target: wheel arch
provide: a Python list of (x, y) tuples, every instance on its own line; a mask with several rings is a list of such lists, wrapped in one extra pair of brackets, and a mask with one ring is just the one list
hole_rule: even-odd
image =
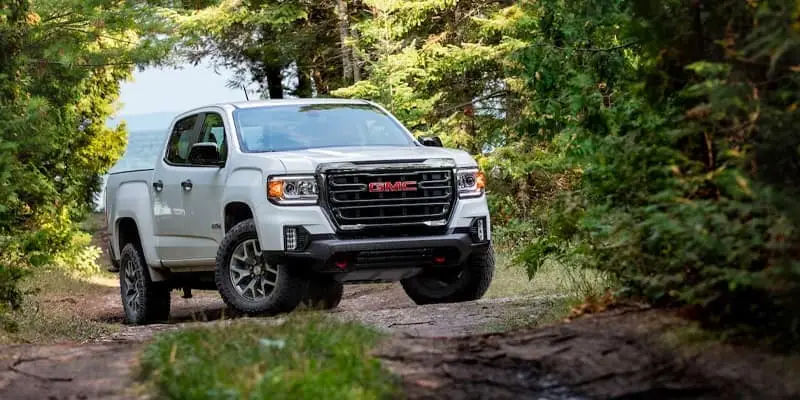
[(137, 223), (133, 218), (129, 217), (118, 218), (116, 225), (116, 231), (117, 245), (120, 253), (126, 244), (131, 243), (141, 247), (141, 239)]
[(121, 259), (121, 252), (125, 245), (131, 243), (140, 248), (144, 257), (150, 273), (151, 279), (155, 282), (164, 281), (168, 278), (162, 272), (152, 266), (153, 262), (159, 262), (155, 259), (151, 260), (152, 255), (148, 253), (148, 249), (143, 242), (140, 228), (138, 223), (132, 216), (119, 217), (115, 222), (114, 227), (116, 243), (117, 248), (116, 252)]
[(247, 203), (240, 201), (229, 201), (224, 208), (224, 233), (226, 234), (237, 224), (248, 219), (254, 218), (254, 214), (251, 207)]

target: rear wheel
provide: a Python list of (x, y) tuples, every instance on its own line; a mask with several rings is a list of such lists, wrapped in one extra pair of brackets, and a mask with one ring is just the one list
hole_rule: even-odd
[(149, 323), (165, 321), (169, 318), (170, 308), (170, 288), (166, 284), (152, 281), (141, 250), (137, 244), (127, 243), (121, 253), (119, 278), (120, 276), (120, 290), (124, 313), (125, 323), (140, 325)]
[(256, 231), (255, 223), (251, 218), (234, 226), (225, 236), (217, 254), (215, 278), (217, 288), (226, 304), (238, 312), (246, 314), (262, 314), (271, 315), (292, 311), (298, 306), (306, 290), (308, 283), (299, 271), (282, 264), (268, 264), (261, 250)]
[(494, 268), (494, 256), (493, 251), (491, 247), (485, 250), (473, 253), (463, 265), (449, 269), (429, 269), (413, 277), (401, 281), (402, 286), (409, 297), (417, 304), (451, 303), (469, 301), (480, 299), (487, 291), (493, 278)]

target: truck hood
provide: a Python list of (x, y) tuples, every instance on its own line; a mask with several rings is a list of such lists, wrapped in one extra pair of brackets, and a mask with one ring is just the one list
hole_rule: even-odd
[(452, 159), (458, 167), (474, 167), (478, 164), (468, 153), (460, 150), (434, 147), (414, 147), (370, 146), (368, 147), (346, 147), (324, 148), (268, 153), (270, 156), (281, 160), (288, 172), (295, 173), (311, 173), (315, 171), (318, 165), (326, 163), (376, 161), (374, 162), (387, 161), (421, 160), (432, 159)]

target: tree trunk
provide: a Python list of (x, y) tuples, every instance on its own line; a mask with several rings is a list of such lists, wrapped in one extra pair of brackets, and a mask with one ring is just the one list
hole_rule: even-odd
[[(352, 48), (353, 54), (353, 61), (352, 65), (353, 69), (353, 77), (354, 83), (360, 82), (361, 78), (361, 61), (359, 55), (358, 55), (355, 47)], [(357, 30), (353, 28), (352, 32), (352, 36), (355, 40), (359, 40), (359, 35)]]
[(338, 24), (340, 36), (340, 43), (342, 60), (344, 85), (348, 84), (353, 78), (353, 53), (347, 43), (349, 36), (349, 25), (346, 2), (343, 0), (337, 0), (336, 5), (336, 10), (338, 17)]
[(266, 81), (267, 80), (269, 99), (283, 99), (282, 67), (270, 66), (265, 68)]
[(324, 96), (329, 94), (329, 88), (326, 80), (323, 75), (319, 69), (315, 69), (312, 73), (312, 77), (316, 91), (318, 96)]
[(306, 71), (298, 67), (297, 70), (298, 82), (297, 87), (294, 94), (301, 98), (309, 98), (313, 96), (313, 89), (312, 82), (308, 75)]

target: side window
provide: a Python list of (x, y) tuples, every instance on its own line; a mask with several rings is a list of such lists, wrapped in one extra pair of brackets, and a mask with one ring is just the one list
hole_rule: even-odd
[(221, 160), (226, 160), (226, 152), (227, 148), (225, 131), (223, 119), (221, 115), (214, 113), (206, 113), (205, 116), (202, 129), (198, 141), (200, 143), (216, 143), (219, 149)]
[(198, 116), (194, 115), (177, 121), (170, 136), (169, 142), (167, 148), (166, 159), (169, 163), (176, 164), (186, 164), (192, 140), (192, 135)]

